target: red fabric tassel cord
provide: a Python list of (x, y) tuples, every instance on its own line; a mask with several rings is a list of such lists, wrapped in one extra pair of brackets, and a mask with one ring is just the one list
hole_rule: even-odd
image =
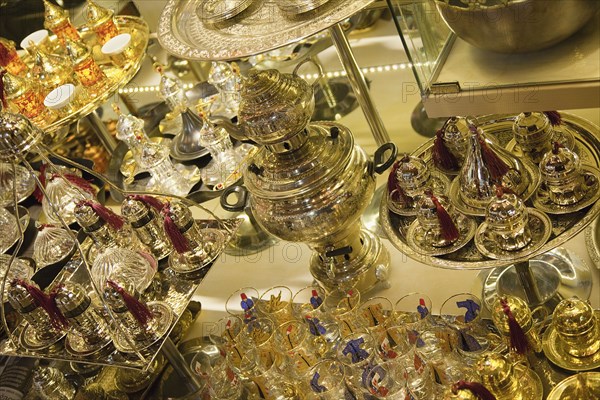
[(78, 204), (84, 204), (92, 208), (93, 210), (100, 218), (114, 229), (119, 230), (123, 227), (124, 223), (123, 218), (116, 214), (114, 212), (97, 202), (88, 200), (84, 200)]
[(122, 298), (128, 310), (140, 325), (145, 327), (148, 323), (154, 317), (151, 311), (147, 306), (147, 305), (141, 302), (132, 295), (128, 293), (123, 288), (113, 281), (107, 280), (107, 285), (117, 291)]
[(452, 387), (452, 392), (457, 395), (459, 390), (468, 390), (480, 400), (496, 400), (496, 398), (486, 387), (479, 383), (475, 382), (467, 382), (462, 380), (455, 383)]
[(544, 111), (544, 113), (548, 118), (552, 126), (557, 126), (562, 124), (562, 118), (561, 114), (557, 111)]
[(185, 236), (181, 233), (178, 227), (173, 220), (171, 216), (171, 211), (168, 202), (163, 208), (162, 212), (164, 216), (164, 226), (165, 232), (169, 238), (175, 250), (180, 254), (182, 254), (190, 250), (189, 242)]
[(441, 229), (442, 236), (445, 240), (449, 242), (453, 242), (457, 240), (459, 236), (459, 231), (456, 225), (448, 213), (443, 206), (435, 196), (431, 192), (430, 197), (436, 207), (436, 211), (438, 219)]
[(528, 351), (529, 347), (528, 341), (525, 333), (522, 328), (516, 320), (505, 297), (501, 301), (504, 314), (507, 316), (508, 320), (510, 340), (510, 347), (519, 354), (524, 355)]
[(11, 61), (11, 57), (9, 49), (4, 45), (0, 42), (0, 66), (6, 67), (10, 62)]
[(459, 165), (458, 161), (455, 156), (451, 153), (444, 143), (443, 136), (444, 132), (442, 128), (436, 132), (436, 139), (435, 137), (432, 153), (432, 157), (435, 165), (442, 169), (451, 171), (455, 171), (459, 169)]
[[(63, 174), (62, 176), (69, 182), (83, 190), (93, 195), (95, 195), (95, 190), (91, 185), (89, 181), (85, 180), (85, 179), (73, 174)], [(57, 174), (53, 174), (52, 179), (56, 178), (57, 177), (61, 175)]]
[(4, 75), (8, 72), (5, 70), (0, 70), (0, 100), (4, 108), (8, 108), (8, 104), (7, 100), (5, 96), (4, 84), (3, 79)]
[(60, 311), (52, 298), (45, 293), (34, 284), (29, 283), (21, 279), (15, 279), (11, 284), (13, 287), (19, 285), (24, 287), (32, 298), (35, 304), (45, 310), (49, 317), (53, 327), (58, 330), (62, 330), (68, 326), (68, 321)]
[(156, 198), (148, 195), (129, 195), (128, 198), (131, 199), (139, 201), (155, 209), (155, 210), (160, 212), (163, 208), (165, 204)]
[(400, 162), (396, 161), (393, 166), (388, 177), (387, 188), (392, 200), (401, 203), (405, 207), (411, 207), (413, 203), (413, 199), (407, 195), (397, 181), (396, 174), (399, 167), (399, 163)]
[(496, 182), (501, 181), (502, 177), (508, 172), (510, 168), (488, 145), (485, 140), (479, 137), (479, 142), (481, 147), (483, 160), (490, 173), (492, 179)]

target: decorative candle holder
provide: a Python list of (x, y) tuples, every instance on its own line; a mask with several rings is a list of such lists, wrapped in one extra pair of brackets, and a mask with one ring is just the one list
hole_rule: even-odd
[(14, 75), (19, 75), (23, 76), (27, 72), (28, 68), (27, 66), (19, 56), (16, 50), (15, 44), (14, 42), (1, 37), (0, 38), (0, 66), (4, 68), (9, 72)]
[(86, 17), (86, 25), (95, 32), (98, 42), (102, 45), (109, 41), (111, 39), (118, 35), (118, 29), (114, 21), (114, 11), (100, 6), (91, 0), (87, 0)]
[(63, 46), (66, 45), (68, 39), (75, 41), (81, 40), (79, 33), (76, 28), (72, 25), (67, 11), (47, 0), (44, 0), (45, 13), (44, 18), (44, 27), (52, 31), (56, 35)]
[(106, 76), (95, 61), (92, 56), (91, 50), (83, 43), (69, 39), (66, 39), (66, 45), (67, 53), (73, 66), (73, 69), (80, 83), (87, 88), (88, 92), (93, 96), (103, 88), (107, 80)]

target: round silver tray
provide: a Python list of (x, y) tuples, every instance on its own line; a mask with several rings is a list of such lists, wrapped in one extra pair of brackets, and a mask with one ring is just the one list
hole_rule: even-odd
[(593, 262), (598, 269), (600, 269), (600, 216), (586, 229), (585, 236), (585, 240), (588, 253)]
[(231, 24), (221, 27), (206, 26), (196, 14), (197, 1), (189, 1), (169, 0), (159, 20), (158, 33), (159, 42), (169, 53), (182, 58), (194, 60), (231, 60), (250, 56), (275, 49), (315, 34), (351, 16), (375, 0), (331, 0), (318, 9), (293, 17), (287, 17), (274, 1), (254, 0), (260, 3), (254, 13), (244, 18), (237, 19), (233, 18)]
[[(436, 267), (450, 269), (487, 269), (506, 266), (514, 263), (527, 261), (535, 256), (549, 251), (559, 246), (579, 233), (593, 221), (600, 212), (600, 201), (585, 209), (568, 215), (550, 215), (552, 223), (552, 234), (548, 242), (533, 254), (508, 260), (493, 260), (485, 257), (477, 249), (473, 241), (461, 249), (451, 254), (440, 256), (430, 256), (417, 253), (407, 245), (406, 236), (407, 228), (415, 217), (402, 217), (389, 211), (387, 205), (387, 196), (382, 196), (380, 207), (380, 219), (382, 228), (394, 246), (403, 253), (415, 260)], [(600, 128), (585, 119), (562, 112), (563, 122), (562, 128), (571, 132), (576, 139), (575, 152), (580, 156), (582, 163), (596, 167), (600, 166)], [(477, 118), (481, 127), (488, 136), (496, 139), (501, 146), (506, 147), (512, 138), (512, 126), (515, 115), (489, 115)], [(431, 168), (435, 168), (431, 158), (431, 152), (433, 145), (433, 139), (425, 143), (411, 154), (420, 157), (429, 164)], [(483, 218), (479, 217), (477, 222), (482, 222)]]

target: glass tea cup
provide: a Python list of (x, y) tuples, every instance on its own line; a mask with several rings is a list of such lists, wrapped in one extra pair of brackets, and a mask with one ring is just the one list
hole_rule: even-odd
[(397, 301), (394, 307), (395, 312), (395, 316), (397, 323), (402, 324), (406, 327), (407, 331), (411, 330), (418, 333), (426, 329), (431, 326), (431, 314), (432, 304), (430, 299), (427, 295), (420, 293), (411, 293), (404, 296)]
[(225, 305), (226, 310), (229, 315), (239, 317), (245, 323), (258, 317), (258, 310), (256, 306), (259, 298), (258, 291), (252, 287), (244, 287), (233, 292), (228, 298)]
[(292, 292), (287, 286), (275, 286), (263, 292), (260, 297), (257, 306), (262, 315), (272, 320), (277, 326), (292, 319)]
[(302, 376), (319, 361), (317, 349), (315, 347), (314, 337), (310, 333), (307, 325), (300, 321), (294, 320), (283, 323), (277, 329), (275, 335), (275, 344), (278, 350), (284, 355), (287, 369), (294, 378), (299, 378)]
[(384, 297), (372, 297), (359, 306), (357, 313), (361, 325), (371, 332), (379, 331), (380, 332), (385, 332), (386, 327), (393, 319), (394, 315), (393, 306), (390, 300)]
[(326, 308), (330, 314), (334, 317), (338, 324), (340, 335), (345, 336), (361, 328), (360, 320), (357, 317), (357, 311), (360, 304), (360, 292), (354, 288), (347, 291), (337, 291), (333, 293), (326, 299), (325, 304)]
[(337, 400), (354, 397), (346, 397), (349, 395), (345, 380), (344, 366), (339, 361), (328, 359), (324, 359), (309, 369), (301, 380), (302, 391), (307, 394), (307, 399), (330, 400)]

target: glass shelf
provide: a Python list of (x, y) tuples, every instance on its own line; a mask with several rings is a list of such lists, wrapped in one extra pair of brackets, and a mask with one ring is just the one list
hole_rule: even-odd
[[(151, 365), (188, 305), (201, 282), (212, 267), (214, 263), (206, 268), (202, 276), (194, 281), (177, 278), (170, 268), (166, 268), (160, 273), (156, 274), (149, 288), (153, 288), (152, 293), (148, 295), (148, 289), (144, 295), (146, 301), (159, 301), (169, 305), (173, 313), (173, 320), (166, 334), (155, 343), (140, 352), (144, 359), (138, 358), (135, 353), (127, 354), (121, 353), (113, 349), (110, 353), (104, 354), (99, 353), (89, 357), (77, 357), (70, 354), (65, 350), (64, 338), (59, 341), (57, 345), (52, 345), (52, 351), (35, 351), (27, 350), (19, 344), (19, 334), (25, 326), (25, 321), (21, 322), (12, 333), (14, 340), (4, 339), (0, 344), (0, 354), (5, 355), (23, 357), (29, 357), (61, 361), (136, 369), (144, 369)], [(54, 281), (69, 281), (89, 286), (89, 274), (84, 270), (85, 266), (81, 262), (71, 261), (77, 263), (79, 267), (65, 268)], [(229, 230), (226, 229), (215, 220), (196, 220), (200, 228), (212, 228), (221, 230), (225, 237), (225, 245), (231, 240), (242, 220), (236, 219), (222, 220)]]
[(600, 27), (599, 18), (594, 17), (586, 26), (569, 38), (547, 49), (523, 54), (501, 54), (479, 49), (462, 40), (449, 30), (437, 11), (434, 0), (407, 1), (399, 0), (387, 0), (394, 15), (396, 24), (409, 58), (423, 98), (424, 105), (429, 117), (440, 117), (456, 115), (477, 115), (497, 113), (516, 113), (528, 111), (576, 109), (600, 107)]

